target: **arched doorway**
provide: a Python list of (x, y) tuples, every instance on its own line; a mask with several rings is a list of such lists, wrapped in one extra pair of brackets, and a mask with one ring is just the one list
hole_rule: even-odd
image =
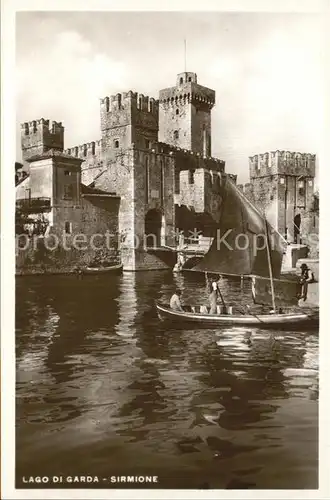
[(145, 219), (145, 247), (149, 248), (161, 247), (161, 235), (162, 217), (162, 212), (156, 209), (152, 209), (147, 212)]
[(301, 242), (300, 235), (301, 215), (299, 214), (298, 214), (294, 217), (294, 243), (299, 243)]

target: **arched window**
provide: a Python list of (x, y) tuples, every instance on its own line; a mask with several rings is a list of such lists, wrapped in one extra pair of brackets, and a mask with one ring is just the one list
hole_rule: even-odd
[(175, 140), (177, 140), (179, 137), (179, 131), (177, 130), (175, 130), (173, 135)]
[(179, 115), (179, 109), (176, 109), (176, 115)]
[(191, 82), (192, 80), (191, 76), (190, 78), (189, 76), (188, 81)]
[(194, 184), (194, 170), (189, 170), (188, 178), (189, 182), (189, 184)]
[(184, 84), (183, 83), (183, 79), (181, 76), (180, 81), (180, 85)]
[(119, 140), (115, 140), (114, 143), (114, 148), (119, 148)]

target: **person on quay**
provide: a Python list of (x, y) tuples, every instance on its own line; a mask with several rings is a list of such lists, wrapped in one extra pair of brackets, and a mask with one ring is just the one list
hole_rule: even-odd
[(301, 264), (301, 276), (300, 280), (301, 288), (301, 292), (300, 299), (304, 299), (302, 300), (306, 302), (308, 289), (308, 284), (313, 282), (314, 280), (313, 274), (309, 268), (308, 267), (306, 263)]

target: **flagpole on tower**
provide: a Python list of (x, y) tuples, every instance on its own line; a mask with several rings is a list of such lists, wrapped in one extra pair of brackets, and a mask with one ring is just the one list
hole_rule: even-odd
[(184, 39), (184, 70), (186, 73), (186, 39)]

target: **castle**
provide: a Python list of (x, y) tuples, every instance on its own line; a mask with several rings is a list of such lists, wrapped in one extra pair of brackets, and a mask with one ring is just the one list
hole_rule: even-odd
[(276, 150), (252, 156), (249, 159), (250, 184), (239, 185), (248, 199), (262, 212), (277, 231), (282, 234), (289, 243), (299, 244), (303, 242), (303, 238), (312, 233), (318, 234), (318, 217), (314, 207), (315, 155), (296, 152), (282, 151)]
[[(215, 103), (215, 92), (197, 83), (196, 73), (185, 72), (178, 75), (175, 86), (160, 91), (158, 100), (130, 91), (101, 99), (100, 106), (101, 138), (92, 142), (64, 150), (64, 129), (63, 124), (42, 119), (21, 125), (21, 140), (24, 166), (29, 175), (16, 186), (16, 196), (18, 204), (34, 203), (30, 210), (31, 217), (38, 218), (36, 210), (38, 199), (47, 234), (59, 234), (64, 231), (73, 237), (80, 232), (104, 232), (107, 217), (109, 230), (118, 236), (119, 248), (124, 269), (133, 270), (158, 268), (167, 266), (156, 254), (148, 251), (149, 247), (172, 247), (176, 245), (178, 231), (182, 231), (187, 237), (192, 229), (210, 235), (219, 220), (221, 201), (219, 193), (221, 180), (225, 167), (224, 161), (211, 157), (211, 110)], [(97, 199), (99, 205), (103, 199), (103, 213), (95, 205)], [(47, 201), (47, 211), (43, 208)]]
[[(111, 246), (102, 244), (97, 249), (88, 247), (82, 252), (66, 252), (65, 258), (71, 264), (86, 265), (99, 254), (106, 258), (118, 252), (125, 270), (155, 269), (173, 266), (173, 256), (164, 250), (177, 246), (179, 231), (187, 237), (195, 232), (195, 239), (213, 236), (220, 218), (221, 204), (220, 188), (223, 176), (228, 175), (236, 182), (236, 176), (225, 172), (225, 162), (211, 156), (211, 111), (215, 103), (215, 91), (199, 84), (195, 73), (185, 72), (177, 75), (176, 85), (159, 91), (159, 101), (131, 91), (103, 98), (100, 102), (100, 121), (101, 137), (95, 141), (64, 149), (64, 128), (62, 123), (41, 119), (21, 125), (21, 140), (24, 176), (20, 176), (16, 189), (16, 205), (22, 209), (27, 209), (32, 230), (37, 224), (44, 236), (65, 234), (70, 241), (82, 234), (91, 236), (108, 232), (114, 235)], [(296, 215), (294, 207), (304, 199), (306, 208), (313, 189), (315, 158), (309, 155), (282, 157), (281, 151), (257, 156), (250, 159), (251, 184), (246, 193), (262, 204), (277, 229), (284, 234)], [(304, 196), (299, 190), (302, 177), (304, 181)], [(154, 248), (165, 251), (156, 253)], [(281, 203), (287, 207), (283, 212)]]

